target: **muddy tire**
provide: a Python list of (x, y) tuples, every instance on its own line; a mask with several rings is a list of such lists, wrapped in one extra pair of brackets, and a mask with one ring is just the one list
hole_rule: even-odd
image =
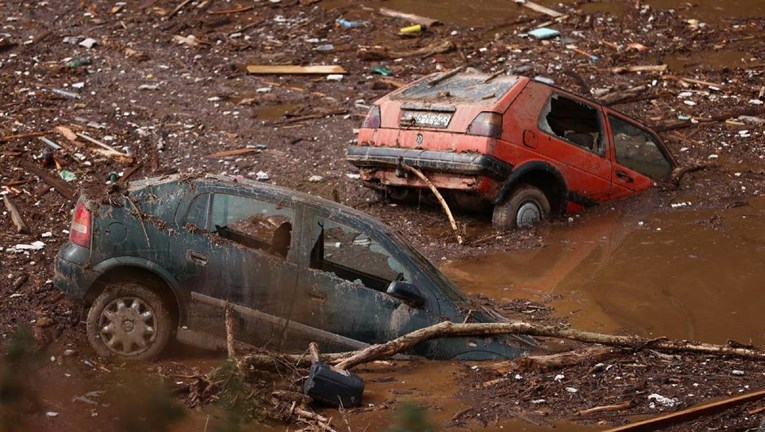
[(159, 355), (167, 344), (174, 330), (174, 321), (170, 312), (159, 296), (147, 288), (136, 282), (121, 282), (108, 285), (92, 304), (87, 317), (87, 334), (89, 342), (100, 357), (113, 358), (130, 361), (143, 361), (152, 359)]
[(551, 207), (548, 199), (543, 191), (533, 186), (524, 184), (519, 186), (509, 195), (505, 201), (495, 206), (492, 218), (492, 224), (496, 229), (505, 230), (528, 227), (535, 225), (545, 220), (549, 219), (551, 212)]

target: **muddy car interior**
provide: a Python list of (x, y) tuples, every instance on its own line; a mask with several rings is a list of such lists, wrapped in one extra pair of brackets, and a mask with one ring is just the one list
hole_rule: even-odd
[(593, 107), (559, 94), (553, 94), (539, 119), (539, 126), (540, 130), (550, 133), (577, 146), (602, 156), (605, 151), (600, 115), (597, 109)]

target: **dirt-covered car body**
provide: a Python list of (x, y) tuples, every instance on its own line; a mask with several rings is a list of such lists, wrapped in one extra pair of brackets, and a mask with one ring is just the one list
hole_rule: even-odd
[(375, 102), (358, 134), (358, 144), (348, 147), (347, 159), (358, 167), (365, 185), (400, 195), (402, 190), (427, 187), (420, 179), (400, 167), (402, 162), (422, 170), (436, 187), (447, 192), (458, 204), (474, 202), (476, 197), (486, 204), (495, 205), (495, 212), (519, 190), (534, 188), (543, 194), (551, 213), (572, 211), (601, 202), (626, 197), (646, 189), (669, 176), (676, 162), (654, 132), (634, 120), (603, 105), (587, 100), (556, 87), (521, 76), (498, 76), (470, 73), (460, 73), (453, 76), (431, 75), (393, 92)]
[[(145, 357), (146, 347), (155, 343), (159, 311), (171, 316), (173, 329), (225, 336), (225, 329), (219, 305), (229, 303), (242, 313), (237, 314), (237, 337), (243, 341), (304, 350), (308, 341), (317, 339), (325, 351), (360, 347), (357, 343), (378, 343), (444, 320), (463, 322), (468, 314), (464, 295), (435, 267), (398, 234), (367, 215), (331, 201), (261, 183), (223, 177), (187, 178), (175, 176), (132, 182), (127, 190), (98, 201), (81, 198), (76, 208), (69, 242), (60, 250), (55, 263), (55, 285), (74, 298), (92, 305), (88, 320), (89, 337), (100, 354)], [(516, 340), (444, 338), (419, 345), (413, 352), (433, 358), (513, 358), (523, 353)], [(495, 321), (501, 317), (471, 312), (472, 321)], [(149, 294), (142, 296), (148, 290), (162, 300), (153, 305)], [(139, 325), (144, 333), (135, 338), (130, 333)]]

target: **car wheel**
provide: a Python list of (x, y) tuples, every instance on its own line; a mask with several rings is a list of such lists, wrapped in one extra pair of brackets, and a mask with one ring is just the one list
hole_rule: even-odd
[(89, 342), (98, 354), (103, 357), (113, 357), (133, 361), (149, 360), (160, 354), (167, 344), (173, 331), (173, 318), (160, 297), (149, 289), (135, 282), (123, 282), (108, 285), (96, 299), (90, 308), (87, 319), (87, 334)]
[(516, 228), (529, 227), (549, 218), (551, 213), (551, 207), (548, 199), (544, 193), (540, 189), (530, 185), (521, 185), (515, 189), (507, 199), (502, 203), (495, 206), (493, 213), (492, 222), (495, 228), (504, 230)]

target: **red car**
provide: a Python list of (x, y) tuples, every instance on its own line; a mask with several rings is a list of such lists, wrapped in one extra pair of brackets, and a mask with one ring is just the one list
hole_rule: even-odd
[(411, 191), (428, 187), (420, 180), (402, 168), (402, 162), (419, 169), (456, 205), (470, 209), (493, 207), (493, 224), (500, 229), (528, 226), (554, 215), (570, 212), (605, 201), (623, 198), (645, 190), (668, 178), (677, 163), (654, 131), (625, 115), (556, 87), (521, 76), (498, 76), (470, 73), (427, 76), (380, 99), (371, 108), (358, 135), (358, 144), (348, 147), (347, 159), (360, 169), (361, 178), (366, 186), (385, 191), (394, 199), (402, 199)]

